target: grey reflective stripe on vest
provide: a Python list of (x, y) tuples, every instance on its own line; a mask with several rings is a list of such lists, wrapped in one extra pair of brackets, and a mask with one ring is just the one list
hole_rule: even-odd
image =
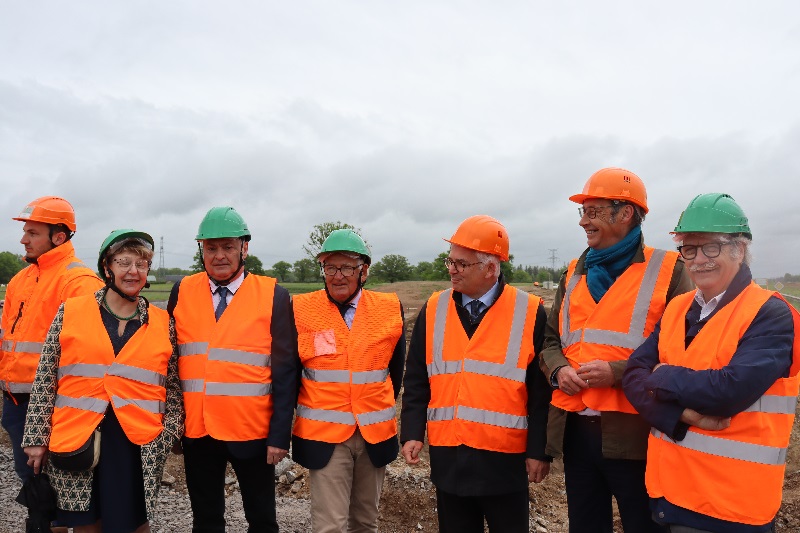
[[(525, 382), (526, 370), (518, 368), (517, 364), (523, 340), (524, 329), (527, 316), (528, 294), (518, 289), (514, 289), (514, 308), (509, 339), (507, 344), (505, 360), (501, 363), (463, 359), (463, 370), (472, 373), (503, 378), (519, 382)], [(461, 361), (442, 361), (443, 355), (444, 332), (449, 299), (451, 290), (449, 289), (441, 294), (437, 306), (433, 337), (433, 362), (427, 366), (428, 376), (458, 373), (462, 367)]]
[(455, 407), (440, 407), (427, 409), (427, 421), (447, 421), (457, 419), (495, 426), (513, 429), (527, 429), (528, 425), (527, 416), (512, 415), (505, 413), (464, 406), (458, 406), (457, 413)]
[(527, 429), (528, 426), (527, 417), (492, 411), (463, 406), (459, 406), (455, 418), (469, 421), (495, 426), (513, 429)]
[(5, 382), (3, 388), (9, 392), (14, 393), (31, 393), (32, 387), (32, 383), (25, 383)]
[(350, 373), (346, 370), (323, 370), (307, 368), (303, 368), (302, 374), (304, 378), (311, 381), (333, 383), (349, 383), (350, 379)]
[(666, 256), (666, 250), (654, 249), (648, 264), (638, 291), (627, 333), (617, 331), (594, 329), (581, 329), (569, 332), (569, 306), (571, 294), (578, 281), (582, 276), (573, 275), (565, 293), (562, 314), (562, 347), (565, 348), (581, 340), (586, 343), (621, 347), (622, 348), (634, 349), (641, 345), (646, 338), (644, 334), (649, 310), (662, 265)]
[(165, 387), (166, 376), (157, 372), (123, 364), (114, 363), (108, 371), (108, 375), (120, 377), (146, 384), (155, 385), (161, 387)]
[(782, 465), (786, 463), (787, 448), (782, 448), (742, 442), (719, 437), (715, 437), (690, 431), (682, 441), (675, 441), (655, 428), (651, 428), (651, 434), (655, 437), (667, 441), (677, 446), (707, 454), (738, 460), (768, 465)]
[(764, 395), (743, 412), (759, 412), (773, 414), (794, 414), (797, 403), (797, 396), (792, 396)]
[(392, 420), (396, 415), (395, 405), (382, 410), (362, 413), (357, 415), (357, 419), (360, 426), (365, 426)]
[(440, 294), (438, 300), (436, 309), (433, 335), (432, 358), (432, 363), (427, 365), (427, 370), (429, 377), (441, 374), (450, 374), (459, 372), (461, 368), (461, 361), (443, 361), (443, 349), (447, 312), (452, 289), (447, 289)]
[(455, 408), (451, 406), (452, 407), (445, 407), (427, 408), (427, 420), (432, 421), (440, 421), (451, 420), (454, 418)]
[(271, 394), (272, 388), (272, 383), (239, 383), (217, 382), (207, 382), (205, 390), (206, 396), (249, 396), (253, 397), (264, 396)]
[(384, 382), (389, 375), (389, 369), (379, 369), (370, 371), (352, 372), (352, 384), (363, 384), (380, 383)]
[(0, 349), (3, 351), (9, 351), (12, 349), (13, 345), (13, 340), (3, 340), (0, 344)]
[(124, 399), (117, 396), (112, 396), (112, 400), (115, 408), (120, 408), (129, 405), (133, 405), (143, 410), (156, 414), (164, 414), (165, 410), (165, 402), (158, 400), (128, 399)]
[(76, 268), (88, 268), (84, 263), (80, 262), (72, 262), (66, 266), (66, 269), (69, 270)]
[(57, 394), (55, 402), (55, 407), (70, 407), (78, 409), (103, 414), (106, 410), (108, 405), (107, 401), (89, 397), (75, 398), (58, 394)]
[(217, 348), (211, 348), (208, 353), (208, 361), (222, 361), (260, 367), (268, 367), (271, 363), (271, 359), (269, 354), (264, 354), (240, 350)]
[(26, 341), (18, 341), (15, 346), (14, 351), (16, 352), (37, 353), (41, 353), (44, 343), (40, 342)]
[(296, 410), (296, 416), (311, 420), (325, 422), (354, 425), (356, 421), (352, 413), (350, 412), (332, 410), (316, 409), (310, 408), (306, 406), (298, 404)]
[(188, 379), (186, 380), (181, 380), (181, 387), (183, 391), (189, 393), (194, 392), (198, 392), (202, 393), (204, 389), (204, 379)]
[(208, 350), (208, 342), (192, 342), (186, 343), (178, 344), (178, 356), (188, 356), (201, 354), (205, 354)]
[[(323, 370), (317, 369), (303, 368), (303, 377), (310, 381), (332, 383), (351, 383), (351, 372), (344, 370)], [(363, 384), (380, 383), (385, 381), (389, 374), (389, 369), (377, 370), (357, 372), (352, 372), (352, 384), (362, 385)]]
[(58, 380), (62, 379), (65, 376), (87, 377), (94, 378), (103, 378), (110, 365), (96, 364), (76, 363), (74, 364), (66, 365), (58, 368)]

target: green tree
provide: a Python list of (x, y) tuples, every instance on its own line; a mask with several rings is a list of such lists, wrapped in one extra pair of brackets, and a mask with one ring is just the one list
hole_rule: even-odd
[(339, 229), (350, 229), (361, 235), (361, 229), (340, 221), (334, 222), (327, 222), (315, 225), (310, 234), (307, 243), (302, 248), (313, 262), (319, 253), (325, 240), (332, 231)]
[(253, 274), (260, 275), (266, 275), (263, 265), (262, 261), (255, 255), (248, 255), (245, 260), (245, 265), (247, 270)]
[(21, 270), (25, 265), (25, 264), (20, 256), (7, 251), (0, 252), (0, 284), (7, 284), (15, 274)]
[(514, 258), (513, 254), (509, 254), (509, 260), (506, 262), (501, 262), (501, 271), (503, 274), (506, 283), (510, 283), (515, 280), (513, 275), (515, 274), (513, 265), (512, 265)]
[(292, 270), (296, 281), (301, 283), (310, 280), (318, 279), (319, 275), (319, 268), (317, 263), (311, 259), (306, 258), (296, 261), (294, 264)]
[(450, 254), (447, 252), (441, 252), (432, 263), (432, 268), (430, 276), (428, 280), (436, 281), (441, 280), (448, 280), (450, 279), (447, 267), (445, 266), (444, 261)]
[(433, 263), (425, 261), (420, 261), (417, 265), (413, 267), (412, 278), (410, 279), (417, 280), (429, 280), (433, 275)]
[(403, 256), (394, 254), (385, 255), (379, 262), (373, 264), (370, 268), (370, 273), (376, 278), (393, 283), (397, 281), (405, 280), (410, 278), (413, 270), (407, 259)]
[(198, 249), (193, 258), (193, 263), (190, 269), (192, 273), (196, 273), (204, 271), (204, 267), (200, 250)]
[(515, 283), (532, 283), (533, 280), (530, 274), (524, 269), (519, 265), (514, 271), (514, 279)]
[(292, 268), (291, 264), (285, 261), (279, 261), (272, 266), (272, 270), (279, 281), (284, 282)]

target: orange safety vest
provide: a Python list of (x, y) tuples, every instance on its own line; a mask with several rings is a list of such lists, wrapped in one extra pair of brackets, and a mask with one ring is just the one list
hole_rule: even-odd
[[(691, 426), (683, 440), (675, 441), (653, 428), (648, 443), (646, 485), (651, 498), (663, 497), (673, 504), (707, 516), (743, 524), (762, 525), (773, 520), (781, 504), (786, 458), (794, 418), (800, 379), (800, 314), (790, 305), (794, 321), (793, 361), (788, 378), (778, 379), (751, 407), (732, 417), (730, 427), (721, 431), (707, 431)], [(720, 370), (728, 364), (758, 311), (771, 296), (781, 296), (751, 283), (742, 293), (716, 313), (700, 331), (689, 346), (685, 348), (685, 318), (694, 297), (694, 292), (681, 295), (672, 300), (663, 315), (659, 345), (660, 362), (700, 370)]]
[(469, 339), (458, 316), (451, 289), (436, 293), (428, 300), (426, 328), (426, 359), (431, 395), (427, 411), (427, 425), (429, 444), (433, 446), (457, 446), (463, 444), (473, 448), (506, 453), (522, 453), (526, 451), (528, 421), (526, 375), (528, 366), (535, 356), (533, 342), (536, 317), (541, 299), (505, 284), (502, 294), (485, 314), (473, 336)]
[(47, 333), (60, 305), (69, 297), (92, 294), (104, 286), (93, 270), (76, 258), (72, 242), (67, 242), (41, 255), (36, 264), (32, 264), (16, 274), (8, 284), (0, 329), (0, 389), (15, 393), (30, 393), (42, 349)]
[(273, 408), (271, 375), (271, 329), (273, 302), (276, 279), (248, 273), (218, 322), (215, 319), (208, 276), (205, 271), (182, 279), (177, 302), (173, 312), (178, 342), (178, 365), (186, 412), (185, 435), (191, 438), (199, 438), (208, 435), (223, 441), (241, 441), (267, 438)]
[[(580, 365), (594, 360), (613, 361), (627, 360), (632, 352), (650, 335), (661, 316), (666, 305), (669, 286), (679, 254), (673, 251), (660, 250), (644, 246), (645, 262), (633, 263), (619, 276), (599, 302), (595, 302), (591, 295), (584, 275), (575, 275), (577, 260), (571, 262), (567, 272), (565, 293), (559, 315), (559, 330), (563, 352), (572, 367), (577, 369)], [(586, 388), (571, 397), (558, 389), (553, 392), (551, 403), (558, 408), (572, 412), (581, 411), (587, 407), (597, 411), (614, 411), (634, 414), (638, 413), (627, 399), (621, 387)]]
[(362, 290), (350, 330), (337, 309), (322, 290), (293, 297), (294, 314), (298, 333), (298, 349), (303, 368), (293, 434), (301, 438), (333, 443), (341, 443), (350, 437), (358, 427), (367, 443), (376, 443), (386, 440), (397, 434), (395, 399), (388, 366), (403, 329), (399, 299), (395, 293), (380, 293)]
[(61, 353), (58, 371), (58, 382), (49, 448), (56, 452), (71, 452), (84, 444), (101, 421), (110, 402), (123, 430), (130, 441), (138, 445), (147, 444), (162, 432), (166, 398), (165, 385), (169, 360), (173, 352), (169, 334), (169, 317), (166, 312), (153, 306), (148, 307), (148, 322), (140, 326), (115, 358), (113, 347), (102, 320), (98, 303), (93, 294), (69, 299), (64, 305), (63, 325), (60, 334)]

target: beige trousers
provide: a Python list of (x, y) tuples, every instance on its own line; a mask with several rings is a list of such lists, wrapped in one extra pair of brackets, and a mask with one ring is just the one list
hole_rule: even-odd
[(351, 437), (342, 443), (336, 445), (330, 461), (324, 468), (310, 470), (311, 515), (313, 533), (377, 533), (378, 506), (385, 474), (385, 467), (376, 468), (372, 463), (366, 451), (365, 442), (358, 428)]

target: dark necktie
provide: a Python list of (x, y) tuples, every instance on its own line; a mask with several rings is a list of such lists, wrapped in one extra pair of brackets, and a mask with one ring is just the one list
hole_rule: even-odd
[(468, 305), (470, 314), (470, 318), (473, 323), (477, 320), (480, 314), (481, 304), (480, 300), (472, 300)]
[(220, 286), (216, 291), (220, 298), (220, 300), (216, 308), (215, 313), (215, 318), (217, 322), (227, 307), (227, 295), (229, 291), (228, 287)]

